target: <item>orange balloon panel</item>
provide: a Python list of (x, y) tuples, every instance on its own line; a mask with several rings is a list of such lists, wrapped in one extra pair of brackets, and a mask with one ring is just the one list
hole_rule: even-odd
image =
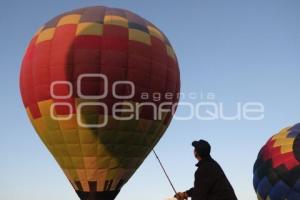
[[(57, 161), (81, 199), (113, 200), (122, 187), (130, 178), (165, 132), (173, 116), (170, 108), (176, 108), (180, 86), (180, 80), (178, 64), (174, 51), (165, 35), (150, 22), (129, 11), (96, 6), (76, 10), (64, 13), (47, 22), (34, 36), (27, 49), (23, 60), (20, 78), (20, 86), (23, 101), (31, 121), (41, 139)], [(165, 102), (164, 111), (157, 115), (157, 108)]]

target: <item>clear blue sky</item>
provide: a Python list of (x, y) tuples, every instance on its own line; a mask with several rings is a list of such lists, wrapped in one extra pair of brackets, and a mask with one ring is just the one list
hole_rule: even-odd
[[(75, 193), (57, 165), (35, 133), (25, 114), (19, 92), (18, 81), (21, 60), (28, 42), (36, 30), (49, 19), (67, 10), (93, 5), (103, 5), (128, 9), (133, 11), (151, 21), (163, 30), (175, 48), (180, 63), (182, 92), (215, 92), (217, 102), (224, 102), (226, 113), (235, 113), (234, 105), (238, 102), (260, 101), (265, 105), (265, 119), (260, 121), (248, 121), (244, 120), (226, 121), (222, 120), (202, 121), (195, 119), (187, 121), (174, 121), (156, 148), (178, 190), (188, 189), (192, 185), (195, 164), (190, 143), (195, 139), (204, 138), (211, 142), (213, 148), (212, 155), (223, 167), (241, 200), (254, 200), (255, 196), (252, 185), (252, 167), (260, 148), (272, 134), (284, 127), (300, 121), (300, 95), (299, 91), (300, 59), (300, 2), (296, 0), (253, 0), (249, 1), (239, 0), (201, 0), (179, 1), (170, 0), (130, 1), (63, 0), (59, 1), (48, 0), (38, 1), (29, 0), (23, 1), (10, 0), (1, 2), (0, 13), (0, 49), (1, 103), (0, 178), (0, 199), (19, 200), (52, 200), (57, 199), (72, 200), (77, 198)], [(154, 156), (150, 155), (118, 196), (117, 200), (140, 199), (148, 200), (161, 199), (173, 195), (171, 189), (162, 173)], [(178, 111), (178, 115), (186, 112), (181, 106)]]

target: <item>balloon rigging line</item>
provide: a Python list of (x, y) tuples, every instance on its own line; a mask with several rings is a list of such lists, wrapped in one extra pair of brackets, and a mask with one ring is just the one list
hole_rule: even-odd
[(168, 180), (168, 181), (170, 184), (172, 188), (175, 193), (176, 194), (177, 194), (176, 190), (173, 184), (166, 171), (160, 159), (154, 149), (152, 150), (161, 167), (165, 175)]

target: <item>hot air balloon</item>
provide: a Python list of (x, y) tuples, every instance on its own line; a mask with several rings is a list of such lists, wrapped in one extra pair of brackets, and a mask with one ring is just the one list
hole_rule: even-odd
[[(180, 77), (177, 59), (173, 49), (166, 36), (153, 24), (130, 11), (99, 6), (79, 9), (64, 13), (52, 19), (39, 29), (29, 44), (23, 59), (20, 75), (20, 89), (23, 102), (30, 120), (39, 136), (59, 165), (77, 193), (81, 200), (113, 200), (157, 143), (168, 127), (176, 109), (180, 87)], [(161, 98), (152, 98), (158, 94)]]
[(257, 198), (260, 200), (300, 200), (300, 128), (300, 122), (294, 126), (282, 129), (279, 133), (275, 135), (264, 145), (260, 151), (257, 159), (254, 166), (254, 177), (253, 181), (255, 190), (257, 194)]

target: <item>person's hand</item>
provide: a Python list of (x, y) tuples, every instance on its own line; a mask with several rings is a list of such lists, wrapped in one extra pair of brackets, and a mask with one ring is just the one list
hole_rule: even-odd
[(178, 192), (175, 196), (176, 199), (179, 200), (184, 200), (188, 199), (188, 195), (184, 192)]

